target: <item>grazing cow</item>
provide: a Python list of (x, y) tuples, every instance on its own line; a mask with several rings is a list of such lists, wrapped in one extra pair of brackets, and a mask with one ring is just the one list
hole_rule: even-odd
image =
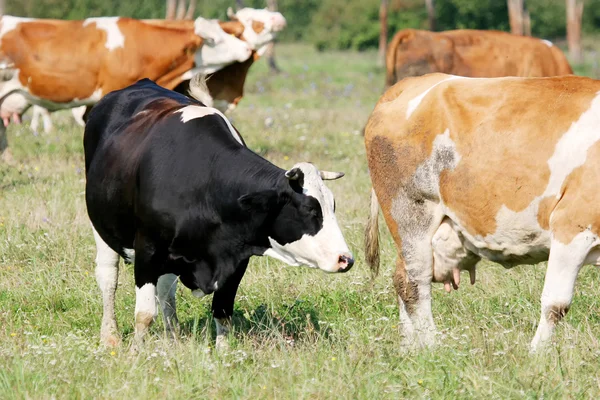
[(472, 77), (493, 77), (512, 76), (535, 77), (566, 75), (573, 73), (563, 53), (549, 41), (497, 31), (461, 30), (434, 32), (411, 29), (398, 31), (388, 46), (386, 56), (386, 88), (407, 76), (418, 76), (435, 72)]
[[(84, 135), (86, 174), (86, 198), (88, 213), (93, 225), (97, 247), (96, 276), (103, 294), (104, 310), (101, 334), (102, 342), (109, 345), (119, 343), (113, 305), (120, 257), (135, 264), (136, 301), (135, 314), (135, 340), (139, 342), (157, 314), (155, 299), (157, 293), (168, 330), (176, 325), (175, 294), (176, 275), (197, 296), (213, 293), (212, 311), (217, 325), (217, 344), (221, 344), (227, 331), (237, 289), (252, 255), (270, 255), (290, 265), (307, 265), (330, 272), (347, 272), (354, 263), (334, 215), (334, 198), (322, 179), (338, 179), (344, 174), (320, 171), (311, 163), (299, 163), (286, 172), (249, 150), (238, 132), (222, 113), (178, 93), (167, 90), (146, 79), (124, 89), (107, 94), (90, 112)], [(199, 87), (192, 85), (193, 97), (202, 98)]]
[[(39, 105), (51, 111), (85, 105), (94, 105), (105, 93), (125, 87), (142, 78), (150, 78), (166, 88), (173, 88), (181, 82), (184, 74), (193, 67), (196, 50), (200, 49), (204, 65), (215, 69), (235, 61), (244, 61), (251, 56), (251, 51), (246, 43), (224, 32), (217, 22), (199, 18), (194, 21), (194, 30), (187, 30), (151, 25), (137, 20), (116, 17), (92, 18), (81, 21), (72, 21), (33, 19), (3, 16), (0, 21), (0, 56), (5, 67), (16, 70), (14, 78), (7, 82), (0, 95), (4, 99), (8, 93), (18, 93), (9, 96), (0, 107), (0, 116), (20, 115), (29, 103)], [(73, 37), (77, 38), (74, 48)]]
[[(243, 88), (248, 71), (253, 62), (263, 54), (268, 44), (275, 39), (275, 35), (285, 27), (286, 23), (285, 18), (278, 12), (248, 8), (243, 8), (234, 14), (229, 8), (228, 13), (232, 21), (218, 22), (224, 32), (244, 41), (253, 52), (246, 61), (232, 60), (230, 65), (224, 68), (224, 64), (220, 64), (212, 62), (216, 55), (212, 54), (210, 47), (203, 47), (195, 55), (195, 67), (181, 75), (182, 83), (174, 87), (168, 87), (186, 95), (189, 86), (190, 78), (196, 73), (200, 72), (204, 74), (211, 73), (208, 86), (216, 107), (223, 112), (234, 109), (243, 96)], [(194, 30), (194, 21), (188, 20), (141, 20), (145, 23), (173, 29), (190, 31), (190, 35)], [(48, 111), (39, 106), (34, 106), (31, 127), (35, 131), (39, 123), (39, 117), (43, 119), (45, 133), (52, 129), (52, 123)], [(82, 112), (86, 112), (84, 108), (73, 109), (73, 114), (77, 123), (83, 126)], [(218, 46), (213, 50), (220, 53), (224, 50)]]
[(365, 142), (373, 189), (370, 218), (366, 230), (366, 255), (368, 263), (377, 271), (379, 262), (377, 218), (379, 204), (396, 245), (398, 257), (393, 281), (399, 298), (401, 322), (407, 337), (424, 344), (433, 343), (435, 329), (431, 309), (431, 282), (444, 282), (447, 291), (458, 288), (461, 270), (468, 270), (473, 284), (475, 280), (475, 265), (481, 257), (499, 263), (507, 268), (520, 264), (530, 264), (549, 260), (541, 300), (541, 319), (530, 349), (535, 350), (550, 338), (556, 324), (567, 313), (572, 300), (575, 281), (579, 270), (583, 264), (600, 265), (600, 213), (594, 195), (600, 169), (600, 81), (574, 76), (543, 78), (468, 78), (439, 74), (431, 74), (422, 77), (407, 78), (390, 88), (378, 102), (366, 125)]
[[(234, 13), (229, 7), (228, 15), (233, 21), (221, 22), (221, 26), (223, 30), (247, 42), (253, 51), (253, 55), (245, 61), (234, 62), (216, 71), (191, 71), (186, 75), (190, 77), (196, 72), (208, 73), (207, 78), (207, 83), (210, 95), (213, 100), (213, 106), (223, 112), (232, 111), (242, 99), (245, 81), (249, 70), (253, 63), (259, 59), (267, 49), (267, 45), (275, 39), (277, 33), (284, 29), (287, 22), (281, 13), (260, 9), (244, 8)], [(153, 23), (170, 26), (177, 26), (181, 28), (189, 27), (189, 22), (183, 21), (149, 20)], [(190, 83), (189, 79), (181, 82), (174, 90), (183, 94), (187, 93)], [(198, 64), (202, 61), (197, 59)]]

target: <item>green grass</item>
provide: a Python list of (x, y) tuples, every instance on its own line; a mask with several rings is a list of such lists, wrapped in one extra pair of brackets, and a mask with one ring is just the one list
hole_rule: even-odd
[[(0, 399), (103, 398), (155, 398), (164, 399), (219, 398), (335, 399), (424, 398), (596, 398), (600, 396), (599, 346), (600, 330), (600, 275), (596, 269), (584, 267), (579, 279), (573, 306), (557, 333), (553, 350), (532, 358), (527, 351), (539, 317), (539, 304), (545, 265), (519, 267), (509, 271), (490, 263), (479, 264), (477, 284), (447, 295), (439, 284), (434, 287), (434, 316), (440, 332), (440, 345), (432, 350), (408, 351), (400, 347), (397, 306), (391, 282), (395, 251), (386, 228), (382, 229), (382, 271), (373, 284), (363, 260), (362, 233), (368, 211), (369, 181), (362, 138), (359, 133), (383, 87), (383, 72), (374, 66), (375, 53), (316, 53), (307, 46), (278, 46), (278, 61), (285, 74), (272, 77), (263, 61), (252, 67), (245, 98), (231, 117), (251, 148), (284, 168), (300, 161), (311, 161), (323, 169), (345, 171), (347, 176), (328, 185), (337, 197), (338, 219), (358, 263), (350, 273), (338, 276), (304, 268), (287, 267), (269, 258), (254, 258), (241, 285), (236, 302), (231, 350), (222, 354), (213, 351), (214, 328), (210, 316), (210, 298), (198, 300), (180, 286), (177, 303), (185, 337), (174, 343), (163, 338), (161, 320), (157, 321), (144, 349), (134, 357), (127, 352), (133, 328), (134, 290), (132, 266), (122, 266), (117, 301), (117, 315), (124, 345), (112, 351), (98, 346), (102, 301), (94, 277), (95, 248), (84, 204), (82, 129), (70, 123), (68, 112), (56, 116), (56, 133), (34, 136), (27, 126), (9, 128), (9, 140), (16, 165), (0, 165)], [(271, 127), (264, 125), (267, 118), (274, 120)]]

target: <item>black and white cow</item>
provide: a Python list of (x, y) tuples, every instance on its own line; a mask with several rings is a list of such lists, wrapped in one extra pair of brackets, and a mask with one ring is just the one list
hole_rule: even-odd
[[(102, 343), (115, 346), (119, 341), (114, 311), (114, 298), (117, 282), (119, 256), (134, 264), (136, 291), (135, 324), (135, 341), (140, 341), (157, 314), (156, 295), (159, 300), (168, 330), (176, 327), (175, 288), (177, 277), (197, 296), (214, 293), (212, 309), (217, 328), (217, 345), (223, 343), (230, 323), (235, 295), (251, 255), (270, 255), (291, 265), (306, 265), (330, 272), (347, 272), (355, 263), (334, 216), (334, 198), (322, 179), (338, 179), (344, 174), (320, 171), (311, 163), (298, 163), (289, 172), (279, 168), (248, 149), (237, 131), (221, 112), (145, 79), (127, 88), (110, 93), (93, 108), (85, 129), (86, 201), (97, 245), (96, 277), (103, 295), (104, 308), (101, 332)], [(203, 98), (202, 85), (197, 85), (195, 98)]]

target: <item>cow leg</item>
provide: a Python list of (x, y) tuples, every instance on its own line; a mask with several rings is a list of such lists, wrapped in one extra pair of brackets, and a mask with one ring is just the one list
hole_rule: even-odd
[(554, 238), (551, 243), (550, 253), (541, 300), (541, 315), (540, 322), (530, 348), (533, 353), (542, 347), (551, 337), (556, 325), (566, 314), (570, 308), (577, 276), (579, 271), (591, 249), (599, 244), (597, 235), (588, 230), (577, 235), (567, 246)]
[(0, 120), (0, 161), (5, 161), (3, 162), (11, 163), (12, 161), (12, 156), (8, 148), (7, 132), (7, 128)]
[(121, 340), (118, 333), (115, 311), (115, 295), (118, 281), (119, 255), (104, 242), (95, 229), (93, 229), (94, 237), (96, 243), (97, 253), (95, 261), (96, 265), (95, 275), (99, 287), (102, 292), (103, 300), (103, 313), (101, 329), (101, 342), (105, 345), (111, 347), (118, 346)]
[(227, 336), (231, 328), (231, 318), (233, 313), (234, 301), (239, 285), (248, 265), (249, 259), (241, 261), (235, 271), (222, 286), (213, 295), (212, 309), (213, 317), (215, 321), (217, 334), (216, 337), (216, 345), (217, 349), (228, 349)]
[(433, 318), (431, 304), (431, 285), (433, 278), (433, 253), (432, 238), (439, 226), (444, 216), (436, 204), (426, 201), (417, 202), (406, 198), (398, 198), (392, 211), (392, 215), (397, 223), (400, 239), (395, 241), (399, 248), (395, 274), (393, 280), (399, 301), (400, 319), (405, 336), (406, 344), (414, 344), (422, 346), (434, 345), (436, 328)]
[(134, 345), (132, 348), (133, 352), (142, 344), (145, 336), (149, 328), (158, 314), (156, 299), (157, 292), (158, 270), (156, 266), (158, 258), (153, 245), (145, 239), (143, 235), (138, 232), (135, 238), (135, 263), (134, 267), (136, 290), (135, 321)]
[(43, 109), (42, 116), (44, 131), (45, 134), (49, 134), (52, 130), (53, 129), (53, 125), (50, 113), (47, 109)]
[(177, 284), (177, 276), (173, 274), (166, 274), (159, 277), (157, 286), (158, 298), (162, 311), (166, 331), (171, 336), (175, 338), (179, 327), (179, 324), (176, 312), (176, 297), (175, 299)]
[(42, 108), (40, 106), (34, 105), (32, 109), (32, 118), (30, 123), (30, 127), (36, 136), (37, 134), (37, 130), (39, 126), (39, 121), (41, 113)]

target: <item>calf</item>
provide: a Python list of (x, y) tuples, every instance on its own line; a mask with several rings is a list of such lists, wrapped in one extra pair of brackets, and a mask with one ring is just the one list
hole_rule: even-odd
[[(290, 265), (305, 265), (331, 272), (347, 272), (354, 263), (334, 215), (334, 198), (322, 179), (338, 179), (344, 174), (320, 171), (311, 163), (299, 163), (288, 171), (281, 169), (249, 150), (238, 132), (220, 111), (177, 93), (163, 88), (146, 79), (127, 88), (107, 94), (91, 111), (84, 133), (86, 176), (86, 202), (97, 246), (96, 277), (103, 294), (104, 305), (101, 338), (105, 344), (113, 345), (119, 342), (114, 311), (114, 296), (116, 288), (119, 256), (134, 264), (136, 291), (135, 324), (135, 342), (140, 341), (157, 314), (155, 299), (157, 293), (167, 328), (171, 331), (177, 322), (175, 307), (175, 284), (177, 276), (197, 297), (213, 293), (212, 310), (217, 325), (217, 344), (221, 344), (228, 329), (236, 291), (252, 255), (270, 255)], [(192, 95), (199, 99), (205, 94), (205, 86), (192, 85)]]
[(408, 338), (424, 344), (433, 343), (435, 329), (431, 309), (431, 282), (443, 282), (448, 291), (459, 286), (461, 270), (469, 271), (472, 284), (475, 280), (475, 265), (482, 257), (497, 262), (508, 268), (520, 264), (531, 264), (549, 260), (541, 300), (541, 319), (530, 349), (535, 350), (550, 338), (556, 324), (570, 309), (577, 274), (583, 264), (600, 265), (600, 212), (594, 195), (600, 166), (600, 81), (574, 76), (547, 78), (465, 78), (440, 74), (431, 74), (422, 77), (405, 79), (389, 89), (378, 102), (366, 125), (365, 142), (373, 188), (371, 213), (366, 232), (366, 259), (376, 271), (379, 261), (377, 218), (379, 203), (396, 245), (398, 254), (394, 282), (399, 300), (402, 326)]

